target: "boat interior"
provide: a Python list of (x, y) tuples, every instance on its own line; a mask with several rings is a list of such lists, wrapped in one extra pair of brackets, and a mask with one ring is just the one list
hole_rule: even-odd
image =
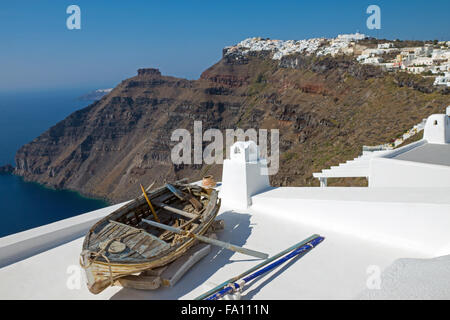
[[(122, 262), (146, 259), (156, 256), (169, 249), (182, 243), (186, 240), (185, 236), (147, 224), (143, 219), (150, 220), (187, 231), (195, 232), (202, 222), (202, 215), (206, 210), (209, 199), (209, 195), (201, 188), (193, 188), (189, 186), (177, 186), (178, 190), (194, 199), (190, 201), (181, 199), (167, 188), (161, 188), (148, 196), (154, 213), (146, 199), (142, 196), (116, 212), (100, 221), (91, 230), (86, 248), (92, 252), (100, 252), (102, 260), (106, 257), (111, 261), (118, 260)], [(191, 202), (197, 203), (195, 207)]]

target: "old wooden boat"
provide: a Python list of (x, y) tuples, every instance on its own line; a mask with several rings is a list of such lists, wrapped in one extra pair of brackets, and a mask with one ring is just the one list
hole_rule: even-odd
[[(197, 240), (192, 235), (203, 235), (210, 227), (219, 211), (220, 203), (217, 191), (212, 189), (205, 189), (200, 186), (176, 182), (159, 188), (149, 193), (145, 192), (137, 198), (99, 221), (90, 229), (85, 238), (79, 264), (85, 269), (89, 291), (95, 294), (99, 293), (122, 277), (165, 266), (183, 255)], [(186, 233), (181, 235), (148, 224), (143, 219), (147, 221), (153, 221), (182, 230)]]

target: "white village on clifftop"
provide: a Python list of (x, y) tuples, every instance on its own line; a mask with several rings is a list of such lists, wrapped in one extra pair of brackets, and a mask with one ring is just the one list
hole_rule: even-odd
[(275, 40), (256, 37), (246, 39), (233, 46), (226, 47), (224, 50), (225, 54), (236, 53), (244, 55), (254, 51), (268, 51), (272, 53), (272, 59), (276, 60), (280, 60), (285, 56), (297, 53), (308, 55), (314, 54), (318, 56), (323, 56), (329, 54), (333, 56), (342, 54), (355, 56), (359, 63), (379, 66), (388, 71), (403, 71), (416, 74), (420, 74), (426, 77), (434, 77), (434, 85), (450, 87), (450, 41), (434, 41), (426, 42), (423, 46), (411, 47), (396, 47), (397, 41), (391, 41), (387, 40), (383, 43), (379, 43), (374, 48), (365, 43), (361, 43), (362, 40), (369, 39), (366, 35), (358, 33), (353, 34), (342, 34), (333, 39), (321, 38), (315, 38), (304, 40)]

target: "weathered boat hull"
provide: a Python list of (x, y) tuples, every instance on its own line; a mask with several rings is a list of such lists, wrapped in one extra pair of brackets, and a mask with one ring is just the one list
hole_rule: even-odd
[[(172, 262), (181, 256), (190, 248), (195, 244), (196, 240), (195, 239), (191, 239), (181, 246), (172, 254), (152, 262), (140, 264), (111, 264), (95, 261), (82, 253), (82, 257), (80, 263), (84, 268), (86, 273), (88, 289), (89, 289), (91, 293), (97, 294), (101, 292), (109, 286), (114, 285), (116, 279), (124, 276), (141, 272), (147, 270), (164, 266)], [(204, 234), (207, 230), (213, 221), (209, 224), (198, 234)]]
[[(139, 273), (143, 271), (164, 266), (179, 258), (198, 241), (191, 237), (186, 237), (183, 241), (167, 254), (140, 262), (126, 262), (108, 261), (108, 257), (102, 256), (103, 259), (98, 259), (98, 256), (93, 255), (93, 251), (87, 250), (89, 239), (87, 235), (80, 258), (80, 264), (85, 270), (87, 281), (87, 286), (91, 293), (98, 294), (108, 287), (115, 284), (117, 279), (126, 276)], [(220, 199), (218, 198), (217, 191), (212, 192), (206, 211), (205, 220), (194, 233), (200, 235), (205, 234), (213, 222), (220, 208)], [(101, 220), (102, 221), (115, 214), (114, 213)]]

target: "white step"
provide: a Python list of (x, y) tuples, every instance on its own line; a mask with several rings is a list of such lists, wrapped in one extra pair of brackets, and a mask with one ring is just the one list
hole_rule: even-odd
[(314, 173), (313, 176), (317, 178), (323, 177), (327, 178), (340, 177), (338, 178), (347, 177), (365, 177), (369, 176), (369, 168), (367, 167), (362, 167), (360, 168), (355, 168), (349, 169), (351, 168), (343, 169), (333, 169), (335, 170), (327, 169), (321, 171), (323, 172), (319, 173)]
[(365, 163), (358, 164), (360, 163), (357, 163), (353, 164), (344, 164), (337, 166), (332, 166), (329, 168), (324, 170), (337, 170), (344, 169), (361, 168), (369, 168), (369, 163), (363, 164)]

